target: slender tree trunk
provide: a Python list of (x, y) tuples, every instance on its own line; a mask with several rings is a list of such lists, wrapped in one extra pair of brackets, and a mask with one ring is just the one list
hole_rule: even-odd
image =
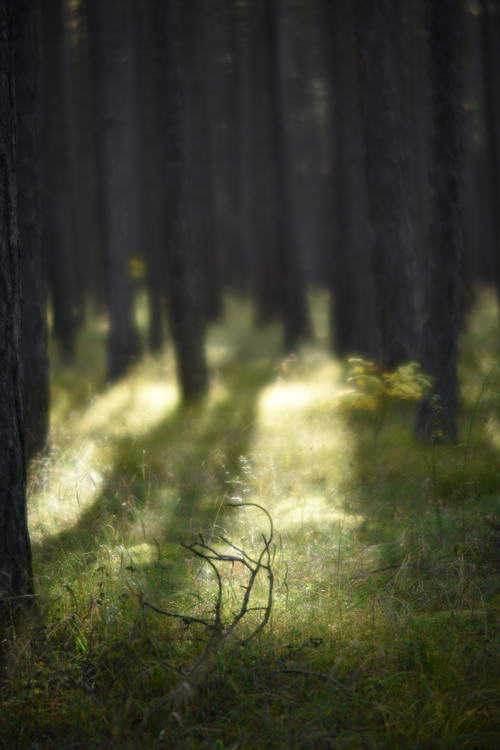
[(65, 29), (63, 66), (68, 115), (69, 132), (68, 136), (72, 210), (75, 232), (72, 257), (74, 264), (82, 315), (89, 298), (99, 307), (104, 307), (105, 285), (102, 259), (103, 249), (102, 225), (99, 216), (98, 200), (95, 113), (95, 100), (92, 89), (92, 77), (87, 5), (86, 0), (65, 0), (63, 17)]
[(410, 213), (414, 236), (413, 287), (416, 317), (416, 325), (419, 341), (423, 322), (423, 259), (427, 241), (429, 224), (429, 178), (428, 169), (430, 146), (430, 95), (429, 72), (429, 47), (426, 32), (426, 22), (425, 5), (421, 0), (403, 0), (403, 18), (401, 40), (401, 57), (403, 131), (406, 174), (405, 184), (407, 189)]
[(117, 380), (140, 355), (140, 343), (134, 320), (134, 305), (130, 266), (131, 257), (143, 255), (143, 218), (139, 112), (138, 105), (134, 10), (134, 0), (89, 0), (89, 15), (92, 42), (94, 46), (94, 85), (96, 89), (102, 190), (104, 208), (108, 313), (110, 326), (108, 340), (108, 379)]
[(0, 0), (0, 69), (2, 73), (2, 85), (0, 89), (0, 175), (2, 187), (0, 194), (0, 209), (2, 217), (0, 224), (0, 350), (2, 354), (2, 364), (0, 368), (0, 627), (7, 625), (18, 603), (33, 593), (31, 553), (27, 525), (25, 489), (26, 491), (22, 415), (20, 330), (21, 322), (21, 273), (18, 240), (16, 168), (16, 117), (15, 106), (13, 1)]
[(17, 164), (18, 212), (21, 260), (22, 298), (22, 318), (21, 341), (23, 368), (24, 441), (27, 460), (44, 448), (47, 439), (49, 398), (47, 345), (47, 320), (45, 278), (42, 269), (40, 190), (40, 111), (38, 71), (40, 36), (40, 22), (38, 0), (18, 0), (13, 5), (16, 47), (15, 69), (17, 117)]
[(148, 341), (150, 350), (155, 353), (160, 351), (164, 343), (165, 329), (164, 303), (167, 283), (167, 272), (164, 248), (164, 239), (166, 230), (165, 209), (167, 198), (163, 171), (161, 142), (163, 136), (160, 125), (160, 103), (164, 93), (161, 89), (162, 64), (161, 35), (160, 31), (161, 19), (161, 0), (145, 0), (137, 6), (137, 18), (140, 31), (139, 58), (139, 77), (143, 84), (140, 88), (140, 108), (143, 114), (144, 142), (144, 178), (145, 206), (144, 223), (145, 235), (144, 239), (149, 315)]
[(488, 180), (493, 251), (493, 266), (497, 290), (497, 295), (500, 295), (500, 135), (499, 131), (500, 123), (500, 104), (499, 100), (500, 82), (500, 3), (481, 0), (480, 29), (481, 33), (484, 110), (486, 128)]
[(288, 91), (289, 59), (287, 54), (286, 23), (285, 4), (280, 0), (275, 3), (270, 3), (268, 11), (269, 41), (272, 50), (270, 75), (273, 107), (271, 114), (272, 139), (274, 155), (274, 203), (276, 211), (276, 222), (278, 250), (279, 293), (284, 331), (284, 348), (288, 351), (295, 349), (299, 343), (311, 336), (311, 325), (307, 301), (307, 288), (302, 260), (294, 225), (293, 196), (290, 143), (287, 121), (289, 116), (288, 101)]
[(373, 252), (373, 266), (378, 295), (381, 337), (381, 358), (383, 367), (391, 369), (406, 361), (416, 358), (418, 350), (416, 303), (414, 286), (416, 279), (415, 266), (416, 252), (415, 235), (407, 187), (401, 93), (399, 41), (401, 28), (401, 4), (392, 0), (358, 0), (356, 5), (357, 15), (356, 21), (360, 74), (361, 107), (366, 148), (366, 165), (371, 219), (375, 237)]
[(168, 210), (167, 253), (170, 283), (168, 300), (170, 323), (176, 357), (179, 383), (184, 400), (188, 401), (203, 395), (208, 387), (208, 373), (205, 352), (205, 306), (200, 275), (199, 250), (196, 246), (197, 235), (194, 231), (195, 216), (194, 212), (195, 202), (189, 171), (190, 147), (185, 120), (187, 115), (186, 84), (179, 46), (180, 25), (179, 10), (171, 4), (167, 4), (163, 13), (164, 82), (164, 94), (161, 110), (162, 129), (164, 134), (164, 155), (162, 161), (166, 173), (169, 177), (169, 200)]
[(427, 316), (424, 324), (422, 364), (425, 372), (433, 378), (433, 395), (422, 403), (417, 420), (417, 434), (424, 439), (441, 439), (455, 443), (457, 436), (458, 375), (457, 370), (460, 288), (460, 267), (463, 243), (461, 213), (461, 174), (463, 158), (463, 81), (461, 51), (463, 35), (462, 7), (457, 8), (456, 0), (429, 0), (429, 31), (430, 35), (433, 129), (431, 175), (431, 222), (429, 243), (427, 292), (425, 310)]
[(66, 89), (64, 78), (63, 53), (64, 37), (62, 0), (46, 0), (41, 4), (42, 18), (42, 112), (43, 122), (42, 131), (43, 241), (44, 255), (47, 260), (47, 270), (53, 317), (53, 330), (63, 359), (69, 363), (74, 358), (75, 338), (80, 318), (78, 294), (75, 271), (74, 250), (75, 239), (71, 195)]
[(193, 0), (180, 5), (179, 12), (180, 41), (179, 48), (183, 82), (183, 102), (185, 115), (184, 122), (186, 147), (186, 159), (184, 167), (187, 171), (193, 214), (197, 218), (191, 229), (204, 282), (201, 288), (204, 306), (204, 313), (207, 320), (216, 320), (222, 313), (222, 297), (219, 259), (215, 244), (215, 234), (214, 213), (215, 209), (214, 176), (212, 157), (212, 132), (213, 124), (209, 116), (210, 112), (209, 101), (211, 81), (206, 70), (209, 66), (207, 42), (207, 10), (204, 0)]
[(249, 11), (249, 45), (251, 97), (250, 110), (250, 132), (251, 136), (249, 173), (251, 196), (252, 251), (250, 268), (252, 276), (252, 291), (257, 325), (265, 325), (279, 318), (280, 314), (278, 252), (278, 238), (276, 228), (275, 205), (273, 131), (272, 133), (271, 113), (273, 105), (273, 88), (269, 73), (273, 62), (273, 53), (270, 42), (268, 17), (269, 9), (267, 0), (258, 0), (251, 4)]
[(328, 247), (329, 284), (331, 291), (331, 322), (332, 348), (342, 356), (353, 354), (376, 357), (379, 347), (375, 300), (375, 291), (372, 280), (370, 251), (372, 236), (368, 213), (368, 202), (364, 158), (364, 146), (359, 106), (355, 95), (357, 80), (357, 64), (354, 34), (354, 10), (351, 0), (339, 0), (335, 4), (323, 0), (321, 18), (333, 104), (332, 126), (334, 162), (332, 179), (335, 204), (332, 219), (334, 225), (333, 247)]

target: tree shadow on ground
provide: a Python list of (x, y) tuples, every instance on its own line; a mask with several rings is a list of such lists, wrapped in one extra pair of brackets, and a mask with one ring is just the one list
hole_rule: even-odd
[[(362, 518), (356, 530), (356, 537), (361, 543), (378, 548), (384, 563), (398, 564), (411, 541), (435, 540), (437, 546), (445, 539), (457, 537), (465, 515), (474, 521), (475, 509), (480, 498), (483, 509), (495, 495), (500, 477), (498, 466), (498, 450), (485, 430), (483, 414), (474, 414), (475, 405), (464, 401), (460, 424), (461, 442), (456, 445), (425, 444), (414, 437), (415, 404), (396, 404), (377, 435), (377, 416), (369, 418), (366, 414), (352, 415), (349, 420), (357, 436), (352, 464), (354, 471), (343, 493), (345, 510)], [(485, 403), (485, 414), (491, 406)]]
[(239, 473), (241, 456), (248, 452), (255, 425), (257, 404), (260, 391), (274, 375), (273, 363), (267, 362), (250, 368), (237, 363), (228, 364), (219, 372), (218, 395), (191, 405), (180, 406), (163, 422), (143, 437), (126, 436), (115, 440), (111, 467), (97, 497), (73, 526), (50, 536), (34, 546), (34, 554), (40, 563), (57, 559), (65, 550), (77, 554), (96, 548), (103, 539), (125, 540), (129, 543), (146, 541), (161, 545), (166, 542), (177, 542), (220, 522), (224, 501)]

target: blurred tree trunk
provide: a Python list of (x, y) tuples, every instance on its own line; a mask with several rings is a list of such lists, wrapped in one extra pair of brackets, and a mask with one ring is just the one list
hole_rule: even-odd
[(402, 106), (405, 167), (406, 173), (405, 186), (407, 191), (414, 242), (413, 286), (417, 333), (420, 338), (423, 321), (423, 301), (422, 296), (424, 271), (422, 262), (428, 237), (429, 221), (429, 180), (428, 167), (430, 155), (430, 132), (431, 128), (429, 68), (429, 49), (426, 20), (426, 7), (422, 0), (404, 0), (401, 37), (401, 54)]
[(192, 131), (186, 128), (187, 93), (186, 88), (188, 79), (183, 69), (179, 39), (182, 30), (178, 7), (168, 3), (163, 9), (162, 24), (164, 62), (163, 95), (161, 99), (160, 113), (163, 136), (163, 167), (168, 180), (167, 232), (166, 237), (170, 284), (168, 301), (170, 324), (176, 356), (179, 383), (184, 400), (192, 400), (204, 394), (208, 387), (208, 373), (205, 352), (205, 308), (199, 259), (200, 255), (195, 243), (199, 237), (194, 230), (196, 202), (189, 171), (192, 144), (187, 141)]
[(279, 318), (281, 305), (279, 300), (277, 240), (275, 213), (274, 160), (271, 114), (273, 103), (273, 89), (269, 72), (273, 63), (268, 15), (269, 11), (267, 0), (255, 0), (249, 8), (249, 36), (248, 43), (250, 95), (250, 151), (249, 174), (251, 199), (250, 204), (251, 245), (250, 268), (256, 325), (265, 325)]
[(485, 102), (484, 53), (481, 30), (482, 24), (482, 17), (476, 4), (464, 3), (463, 65), (464, 139), (463, 173), (466, 177), (463, 182), (462, 218), (464, 235), (461, 268), (461, 291), (462, 295), (460, 315), (461, 328), (465, 325), (467, 313), (474, 303), (478, 284), (492, 284), (497, 277), (494, 243), (494, 235), (496, 219), (493, 215), (492, 199), (489, 182), (489, 173), (491, 162), (488, 142), (487, 121)]
[(72, 210), (66, 90), (64, 76), (63, 53), (64, 45), (63, 0), (45, 0), (41, 5), (42, 15), (42, 129), (43, 241), (44, 255), (47, 261), (47, 269), (53, 317), (53, 330), (63, 359), (68, 362), (74, 358), (75, 338), (80, 320), (79, 295), (75, 272), (75, 237)]
[(290, 61), (287, 48), (287, 23), (286, 5), (282, 0), (278, 0), (274, 3), (269, 3), (267, 10), (268, 38), (271, 50), (269, 75), (271, 83), (271, 132), (274, 168), (274, 190), (273, 201), (276, 213), (278, 291), (284, 330), (284, 347), (286, 351), (291, 351), (312, 334), (307, 299), (307, 287), (303, 264), (295, 230), (290, 140), (288, 120), (290, 114), (288, 81)]
[(204, 76), (207, 114), (210, 124), (208, 135), (210, 165), (212, 186), (212, 196), (210, 204), (213, 211), (213, 261), (215, 273), (214, 307), (218, 316), (223, 310), (223, 294), (228, 277), (227, 267), (228, 261), (234, 251), (234, 244), (229, 239), (227, 210), (229, 189), (226, 178), (228, 169), (227, 128), (227, 77), (226, 69), (228, 65), (225, 43), (229, 35), (225, 33), (228, 25), (229, 10), (225, 0), (203, 0), (204, 19), (203, 40), (204, 55), (202, 61)]
[(492, 263), (497, 289), (497, 294), (500, 294), (500, 131), (500, 18), (500, 3), (496, 1), (481, 0), (480, 29), (481, 33), (484, 113), (486, 132), (488, 176), (487, 177), (490, 199), (490, 212), (493, 253)]
[(463, 243), (461, 213), (461, 174), (463, 159), (463, 79), (461, 49), (463, 41), (463, 28), (462, 7), (457, 8), (456, 0), (429, 0), (429, 28), (431, 51), (432, 108), (433, 126), (431, 173), (431, 219), (427, 271), (422, 364), (425, 372), (433, 378), (432, 396), (423, 401), (419, 410), (416, 429), (422, 439), (440, 439), (455, 442), (457, 438), (457, 423), (458, 385), (457, 362), (460, 290), (460, 267)]
[(416, 358), (418, 350), (415, 285), (416, 281), (416, 240), (407, 186), (400, 73), (401, 57), (399, 48), (401, 28), (401, 4), (392, 0), (356, 0), (356, 21), (360, 78), (361, 106), (366, 152), (366, 165), (371, 221), (375, 236), (373, 251), (373, 268), (377, 291), (381, 338), (381, 360), (384, 368), (392, 369), (403, 362)]
[(234, 84), (235, 108), (237, 114), (236, 147), (236, 173), (238, 228), (238, 283), (243, 290), (247, 290), (248, 271), (254, 242), (253, 233), (252, 207), (251, 152), (252, 137), (251, 100), (252, 95), (251, 80), (251, 59), (250, 54), (251, 26), (250, 22), (251, 4), (248, 0), (232, 3), (231, 13), (235, 74)]
[(95, 117), (95, 100), (92, 89), (92, 76), (87, 6), (86, 0), (64, 0), (64, 37), (63, 66), (68, 115), (68, 136), (72, 210), (75, 231), (74, 236), (73, 259), (82, 309), (90, 296), (97, 308), (102, 309), (105, 297), (102, 224), (99, 217), (97, 174), (97, 151)]
[(0, 627), (6, 627), (22, 599), (32, 594), (32, 565), (26, 513), (26, 486), (23, 435), (21, 380), (21, 271), (18, 238), (16, 166), (15, 60), (14, 53), (13, 1), (0, 0), (0, 66), (3, 84), (0, 88), (0, 146), (2, 190), (0, 194), (2, 222), (0, 222), (0, 349), (2, 354), (0, 373)]
[(213, 123), (210, 116), (211, 79), (209, 75), (211, 50), (208, 45), (208, 16), (210, 9), (203, 0), (191, 0), (191, 3), (182, 3), (179, 8), (179, 51), (183, 82), (185, 142), (187, 147), (185, 165), (192, 203), (192, 210), (196, 220), (191, 228), (199, 265), (204, 282), (201, 288), (206, 319), (212, 321), (221, 316), (223, 308), (219, 257), (216, 246), (215, 219), (214, 171), (212, 137)]
[(148, 341), (150, 350), (155, 353), (159, 352), (163, 345), (165, 334), (165, 324), (164, 303), (168, 284), (167, 267), (164, 249), (166, 226), (165, 215), (165, 207), (167, 200), (161, 142), (163, 137), (160, 124), (160, 107), (161, 97), (165, 95), (161, 90), (161, 81), (163, 60), (160, 40), (161, 12), (161, 0), (145, 0), (137, 6), (137, 15), (139, 31), (139, 78), (142, 82), (139, 92), (140, 98), (140, 108), (143, 114), (144, 190), (145, 195), (144, 208), (144, 240), (149, 313)]
[(23, 368), (24, 443), (27, 461), (45, 447), (48, 430), (49, 391), (47, 347), (47, 319), (45, 278), (42, 266), (40, 192), (40, 109), (39, 84), (40, 22), (39, 5), (37, 0), (17, 0), (13, 5), (16, 50), (15, 69), (17, 124), (17, 175), (19, 236), (21, 253), (22, 308), (21, 345)]
[(134, 0), (89, 0), (88, 6), (94, 66), (94, 83), (97, 105), (100, 180), (102, 188), (106, 266), (107, 299), (109, 322), (107, 374), (110, 381), (120, 378), (140, 354), (140, 343), (134, 320), (134, 303), (130, 267), (131, 257), (143, 256), (143, 216), (140, 141), (140, 130), (136, 60)]
[(352, 354), (376, 357), (379, 347), (374, 288), (372, 279), (370, 249), (372, 237), (368, 213), (368, 201), (364, 162), (364, 147), (359, 106), (355, 95), (357, 83), (357, 63), (354, 33), (354, 9), (351, 0), (339, 0), (335, 3), (325, 0), (321, 4), (321, 18), (329, 87), (333, 104), (331, 123), (333, 131), (333, 172), (331, 176), (333, 197), (335, 204), (331, 220), (334, 225), (333, 247), (328, 246), (328, 269), (331, 294), (331, 309), (330, 326), (333, 349), (341, 356)]

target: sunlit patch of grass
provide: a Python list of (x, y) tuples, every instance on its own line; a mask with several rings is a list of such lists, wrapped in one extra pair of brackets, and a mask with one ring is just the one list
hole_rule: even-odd
[[(486, 293), (474, 313), (463, 343), (462, 373), (464, 401), (460, 446), (422, 446), (413, 439), (413, 407), (393, 402), (380, 429), (377, 414), (331, 408), (345, 385), (345, 368), (325, 351), (327, 298), (314, 298), (314, 318), (321, 339), (286, 358), (280, 355), (280, 329), (252, 330), (250, 306), (227, 300), (228, 320), (211, 328), (207, 347), (213, 375), (210, 393), (204, 402), (187, 408), (178, 405), (172, 352), (140, 362), (122, 381), (106, 391), (103, 379), (104, 345), (102, 324), (82, 334), (77, 370), (54, 372), (52, 451), (32, 468), (30, 510), (41, 617), (16, 633), (8, 657), (8, 674), (0, 689), (3, 705), (0, 745), (8, 747), (129, 747), (260, 750), (264, 748), (457, 748), (475, 750), (496, 746), (500, 730), (496, 709), (499, 620), (498, 515), (497, 374), (480, 392), (496, 347), (496, 302)], [(167, 618), (141, 607), (141, 598), (169, 611), (207, 618), (214, 614), (214, 574), (180, 547), (178, 541), (193, 541), (200, 531), (214, 545), (221, 533), (252, 555), (261, 543), (263, 527), (253, 509), (228, 509), (227, 502), (256, 502), (270, 510), (276, 529), (273, 559), (275, 590), (271, 621), (259, 637), (244, 646), (222, 650), (191, 706), (175, 710), (167, 704), (145, 721), (150, 706), (177, 683), (181, 673), (203, 649), (208, 635), (201, 626)], [(236, 563), (223, 570), (224, 614), (229, 619), (248, 581), (244, 566)]]

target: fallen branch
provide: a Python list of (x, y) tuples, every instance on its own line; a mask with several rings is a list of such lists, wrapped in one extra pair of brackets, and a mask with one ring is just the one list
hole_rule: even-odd
[[(158, 614), (182, 620), (186, 625), (199, 624), (211, 632), (208, 642), (199, 657), (191, 663), (176, 686), (166, 695), (153, 702), (143, 717), (143, 725), (147, 724), (152, 715), (165, 705), (171, 704), (177, 717), (179, 708), (186, 708), (192, 701), (197, 691), (214, 666), (217, 654), (231, 640), (235, 640), (238, 645), (245, 645), (265, 627), (270, 618), (273, 600), (274, 578), (272, 567), (272, 550), (274, 531), (272, 518), (266, 509), (255, 503), (229, 503), (228, 507), (234, 508), (251, 507), (256, 508), (265, 514), (269, 523), (269, 534), (262, 534), (262, 546), (258, 555), (254, 558), (223, 536), (218, 539), (233, 551), (229, 553), (222, 553), (206, 542), (201, 533), (195, 543), (181, 545), (187, 550), (210, 566), (216, 578), (217, 588), (212, 619), (200, 618), (189, 615), (167, 611), (145, 600), (141, 592), (134, 592), (143, 610), (148, 609)], [(219, 565), (239, 563), (247, 570), (249, 576), (238, 612), (226, 623), (223, 618), (223, 601), (224, 587)], [(236, 640), (236, 629), (243, 619), (250, 613), (262, 612), (261, 620), (244, 639)], [(251, 606), (255, 585), (262, 573), (267, 577), (267, 596), (264, 606)]]

